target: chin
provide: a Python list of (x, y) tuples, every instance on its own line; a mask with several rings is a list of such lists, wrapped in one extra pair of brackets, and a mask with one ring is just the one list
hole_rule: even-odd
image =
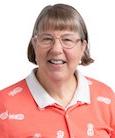
[(55, 73), (51, 73), (49, 77), (53, 80), (55, 81), (59, 81), (66, 80), (67, 76), (65, 75), (63, 74), (65, 73), (56, 72)]

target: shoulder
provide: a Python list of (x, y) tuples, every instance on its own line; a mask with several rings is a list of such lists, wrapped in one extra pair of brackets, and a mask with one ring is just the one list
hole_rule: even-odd
[(12, 95), (12, 96), (16, 94), (22, 92), (20, 91), (24, 91), (23, 90), (26, 86), (26, 80), (24, 79), (22, 80), (21, 80), (17, 82), (14, 84), (12, 84), (12, 85), (5, 88), (1, 90), (0, 91), (0, 100), (1, 98), (1, 97), (9, 95), (9, 96)]
[(24, 79), (16, 83), (11, 85), (12, 86), (7, 87), (0, 91), (0, 112), (5, 112), (5, 111), (10, 109), (11, 110), (16, 109), (18, 104), (20, 103), (18, 102), (22, 100), (24, 95), (25, 95), (25, 93), (28, 88), (26, 82), (26, 80)]
[(88, 82), (90, 87), (91, 92), (94, 94), (100, 95), (107, 96), (115, 98), (115, 93), (110, 86), (98, 80), (88, 77), (85, 78), (89, 81)]
[(109, 122), (109, 124), (114, 131), (115, 131), (115, 92), (113, 92), (113, 90), (106, 84), (100, 81), (87, 77), (85, 78), (90, 82), (89, 84), (90, 92), (91, 96), (92, 108), (95, 109), (95, 114), (96, 112), (103, 121), (103, 119), (106, 120), (106, 122)]

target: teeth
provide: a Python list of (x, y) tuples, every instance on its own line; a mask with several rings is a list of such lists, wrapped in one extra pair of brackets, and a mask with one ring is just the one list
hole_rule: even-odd
[(49, 60), (50, 63), (55, 64), (63, 64), (66, 63), (62, 60)]

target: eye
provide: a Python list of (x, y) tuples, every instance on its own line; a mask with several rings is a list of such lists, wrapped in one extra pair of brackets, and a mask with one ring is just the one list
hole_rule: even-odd
[(69, 42), (73, 42), (73, 40), (69, 38), (63, 38), (62, 41)]
[(50, 37), (44, 37), (40, 40), (45, 41), (51, 41), (54, 40)]

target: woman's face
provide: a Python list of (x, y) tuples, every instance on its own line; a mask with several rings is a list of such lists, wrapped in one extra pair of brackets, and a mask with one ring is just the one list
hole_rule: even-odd
[[(36, 61), (39, 66), (39, 72), (41, 76), (44, 75), (48, 77), (50, 77), (50, 79), (57, 80), (66, 80), (74, 76), (74, 73), (76, 68), (80, 61), (85, 49), (86, 45), (86, 41), (83, 42), (79, 41), (80, 37), (79, 34), (71, 31), (47, 31), (49, 32), (44, 32), (39, 34), (32, 42), (33, 42), (34, 49), (35, 51)], [(67, 46), (70, 46), (67, 44), (74, 45), (72, 44), (76, 45), (72, 48), (64, 48)], [(73, 42), (74, 39), (74, 44)], [(72, 43), (71, 41), (72, 39)], [(64, 47), (62, 46), (66, 46)]]

